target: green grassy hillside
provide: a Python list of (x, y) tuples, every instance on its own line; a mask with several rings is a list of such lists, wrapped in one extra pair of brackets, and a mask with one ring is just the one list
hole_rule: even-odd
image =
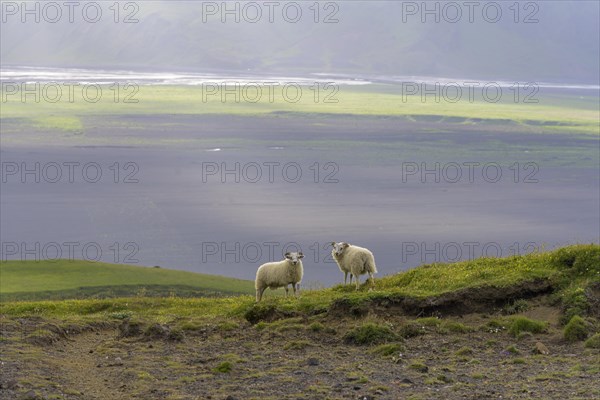
[(95, 297), (97, 298), (112, 297), (145, 296), (163, 296), (176, 295), (181, 297), (192, 296), (213, 296), (223, 294), (248, 294), (254, 292), (253, 282), (226, 277), (173, 270), (75, 260), (59, 260), (57, 261), (8, 261), (0, 262), (0, 295), (2, 301), (15, 300), (33, 300)]
[(377, 279), (373, 290), (370, 283), (363, 283), (361, 291), (354, 291), (350, 285), (334, 287), (330, 289), (309, 292), (298, 300), (278, 299), (251, 306), (245, 310), (245, 316), (249, 321), (336, 311), (360, 315), (368, 313), (373, 306), (396, 309), (401, 312), (415, 315), (440, 312), (454, 314), (459, 314), (477, 311), (487, 311), (503, 307), (516, 299), (533, 297), (542, 294), (551, 293), (563, 309), (566, 320), (573, 315), (586, 314), (593, 308), (589, 293), (600, 286), (600, 246), (596, 244), (568, 246), (551, 252), (545, 252), (501, 258), (483, 258), (449, 264), (441, 263), (426, 265), (404, 272)]
[[(550, 293), (562, 307), (566, 318), (575, 315), (586, 314), (594, 307), (589, 300), (589, 289), (600, 285), (600, 244), (570, 246), (553, 251), (501, 258), (485, 258), (449, 264), (441, 263), (421, 266), (411, 270), (377, 279), (375, 289), (370, 291), (370, 283), (363, 284), (358, 292), (353, 285), (339, 285), (328, 289), (303, 291), (299, 298), (284, 298), (270, 292), (262, 303), (255, 304), (253, 296), (241, 296), (218, 299), (162, 298), (149, 298), (139, 295), (137, 299), (126, 298), (99, 300), (81, 300), (3, 303), (0, 307), (0, 314), (26, 315), (32, 312), (54, 317), (89, 318), (103, 317), (116, 312), (166, 322), (174, 315), (196, 319), (242, 317), (254, 322), (261, 320), (341, 311), (361, 314), (374, 305), (397, 309), (410, 314), (428, 313), (443, 310), (452, 313), (501, 307), (517, 299)], [(63, 273), (50, 273), (49, 265), (29, 263), (23, 269), (18, 262), (2, 263), (2, 295), (9, 297), (11, 293), (40, 290), (70, 290), (80, 285), (123, 285), (180, 284), (195, 285), (201, 289), (233, 293), (253, 293), (251, 282), (219, 277), (165, 270), (92, 263), (65, 263), (58, 267)], [(198, 315), (198, 308), (204, 311)]]

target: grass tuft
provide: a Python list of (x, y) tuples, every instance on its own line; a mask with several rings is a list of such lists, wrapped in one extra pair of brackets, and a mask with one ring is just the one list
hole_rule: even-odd
[(529, 332), (534, 334), (539, 333), (546, 332), (548, 324), (545, 322), (535, 320), (524, 317), (516, 317), (511, 320), (508, 330), (511, 334), (516, 337), (523, 332)]
[(309, 329), (314, 332), (319, 332), (324, 330), (325, 328), (325, 327), (322, 323), (318, 322), (314, 322), (309, 325)]
[(458, 356), (462, 356), (471, 355), (473, 354), (473, 350), (469, 347), (463, 347), (458, 350), (457, 350), (455, 354)]
[(415, 322), (408, 322), (400, 327), (399, 334), (402, 338), (408, 338), (420, 336), (425, 334), (426, 330), (424, 326), (418, 322), (414, 321)]
[(233, 369), (233, 365), (232, 363), (228, 361), (223, 361), (225, 362), (221, 362), (218, 366), (213, 369), (213, 372), (218, 373), (229, 373)]
[(529, 309), (529, 306), (526, 300), (521, 299), (513, 301), (509, 304), (508, 304), (503, 308), (503, 312), (508, 315), (511, 315), (521, 313)]
[(585, 341), (584, 346), (587, 348), (596, 349), (600, 349), (600, 333), (595, 334)]
[(309, 341), (303, 340), (298, 340), (296, 341), (292, 341), (288, 343), (284, 346), (284, 350), (302, 350), (312, 345)]
[(372, 323), (365, 323), (348, 331), (344, 336), (344, 342), (359, 345), (370, 345), (397, 340), (399, 336), (393, 332), (388, 326)]
[(422, 373), (427, 373), (429, 369), (424, 363), (420, 362), (412, 362), (408, 367), (408, 368), (416, 371)]
[(374, 354), (386, 357), (389, 356), (395, 355), (403, 351), (403, 347), (401, 344), (395, 343), (393, 344), (383, 344), (376, 347), (371, 351)]
[(582, 341), (586, 339), (588, 335), (588, 329), (585, 320), (578, 315), (572, 317), (565, 327), (563, 331), (563, 335), (566, 340), (571, 342)]
[(563, 314), (560, 321), (564, 326), (575, 316), (588, 315), (590, 306), (584, 288), (576, 286), (569, 286), (563, 293), (562, 299), (563, 309)]
[(470, 328), (459, 322), (451, 321), (446, 321), (439, 327), (438, 332), (441, 333), (449, 333), (447, 332), (456, 333), (467, 333), (471, 331), (471, 328)]

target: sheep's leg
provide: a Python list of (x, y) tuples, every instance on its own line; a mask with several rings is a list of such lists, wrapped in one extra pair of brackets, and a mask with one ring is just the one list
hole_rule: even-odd
[(352, 281), (354, 276), (351, 272), (350, 275), (350, 282), (348, 283), (352, 284)]
[(289, 291), (289, 286), (287, 285), (285, 286), (285, 290), (286, 294), (285, 297), (288, 297)]
[(374, 278), (373, 273), (369, 273), (371, 282), (372, 284), (373, 289), (375, 286)]
[(355, 276), (356, 284), (356, 288), (357, 292), (359, 289), (360, 280), (359, 282), (359, 276), (357, 276), (359, 275)]
[(347, 280), (348, 272), (344, 272), (344, 285), (348, 284), (347, 283)]
[(262, 298), (264, 292), (266, 288), (260, 288), (256, 290), (256, 302), (260, 302)]
[(292, 284), (293, 293), (294, 297), (297, 297), (297, 294), (296, 285), (297, 284), (293, 283)]

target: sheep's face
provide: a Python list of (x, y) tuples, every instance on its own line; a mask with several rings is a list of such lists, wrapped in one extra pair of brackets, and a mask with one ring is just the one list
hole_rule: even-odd
[(345, 242), (341, 242), (337, 243), (336, 242), (332, 242), (331, 245), (333, 246), (333, 250), (335, 254), (335, 255), (340, 256), (342, 255), (345, 249), (349, 247), (349, 244)]
[(304, 257), (302, 252), (289, 252), (285, 254), (285, 258), (291, 262), (293, 266), (294, 265), (297, 265), (301, 258), (302, 259)]

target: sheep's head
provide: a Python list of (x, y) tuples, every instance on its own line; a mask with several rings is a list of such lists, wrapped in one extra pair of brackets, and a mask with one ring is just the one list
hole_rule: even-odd
[(297, 265), (304, 256), (302, 252), (289, 252), (285, 254), (285, 258), (291, 262), (293, 266), (294, 265)]
[(349, 244), (345, 242), (341, 242), (337, 243), (336, 242), (332, 242), (331, 244), (333, 248), (335, 255), (340, 256), (343, 254), (344, 250), (350, 246)]

